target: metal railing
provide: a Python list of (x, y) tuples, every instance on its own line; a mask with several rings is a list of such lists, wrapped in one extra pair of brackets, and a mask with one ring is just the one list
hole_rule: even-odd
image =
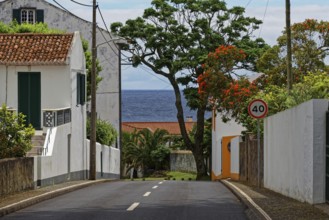
[(44, 145), (42, 151), (42, 156), (46, 156), (48, 152), (49, 146), (51, 140), (51, 136), (53, 127), (51, 127), (47, 129), (47, 132)]

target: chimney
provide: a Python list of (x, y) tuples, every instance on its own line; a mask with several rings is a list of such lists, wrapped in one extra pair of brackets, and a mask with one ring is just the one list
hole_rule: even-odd
[(193, 117), (191, 116), (187, 116), (186, 119), (187, 122), (193, 122)]

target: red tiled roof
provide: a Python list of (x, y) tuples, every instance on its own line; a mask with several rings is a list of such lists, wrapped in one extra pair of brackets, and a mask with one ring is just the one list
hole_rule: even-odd
[(33, 64), (36, 65), (57, 64), (61, 65), (66, 64), (67, 58), (71, 45), (73, 38), (74, 34), (41, 34), (25, 33), (23, 34), (0, 34), (0, 64), (11, 65), (29, 65)]
[[(141, 130), (145, 128), (146, 128), (152, 131), (153, 132), (157, 129), (163, 129), (167, 130), (170, 134), (176, 135), (180, 135), (181, 134), (178, 122), (122, 122), (122, 131), (128, 132), (132, 132), (136, 129), (137, 130)], [(195, 123), (196, 122), (185, 122), (186, 127), (188, 132), (192, 130), (192, 128)]]

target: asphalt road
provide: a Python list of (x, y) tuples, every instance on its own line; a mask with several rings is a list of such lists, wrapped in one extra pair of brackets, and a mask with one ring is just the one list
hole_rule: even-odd
[(125, 220), (194, 220), (201, 220), (247, 219), (245, 212), (245, 206), (224, 186), (218, 182), (173, 181), (164, 181), (160, 182), (146, 181), (122, 181), (120, 182), (114, 182), (98, 184), (66, 194), (19, 211), (3, 217), (2, 219), (22, 219), (26, 220), (51, 219), (76, 219), (83, 220), (102, 219)]

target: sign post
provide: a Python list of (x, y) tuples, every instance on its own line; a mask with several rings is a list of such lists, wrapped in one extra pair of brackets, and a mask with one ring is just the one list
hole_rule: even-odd
[(258, 169), (257, 167), (258, 175), (258, 187), (260, 187), (260, 119), (265, 117), (268, 111), (268, 108), (267, 103), (260, 99), (256, 99), (252, 101), (251, 101), (248, 106), (248, 112), (250, 116), (257, 119), (257, 141), (258, 151), (257, 149), (258, 157)]

